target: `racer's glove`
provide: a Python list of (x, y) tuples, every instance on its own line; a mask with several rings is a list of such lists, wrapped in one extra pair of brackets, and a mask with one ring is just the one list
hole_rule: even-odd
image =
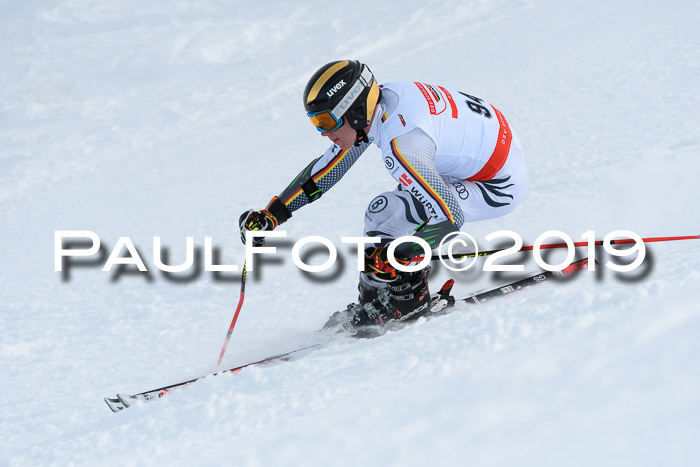
[[(267, 210), (257, 211), (250, 209), (240, 216), (239, 220), (241, 236), (241, 239), (244, 245), (246, 242), (246, 231), (270, 231), (274, 229), (277, 224), (272, 215)], [(263, 246), (265, 238), (261, 237), (257, 237), (253, 239), (253, 246), (258, 247)]]
[[(388, 258), (388, 247), (370, 247), (365, 250), (365, 268), (363, 272), (372, 279), (382, 282), (392, 282), (397, 279), (397, 274), (401, 272), (389, 263)], [(408, 265), (410, 260), (398, 257), (395, 252), (394, 256), (397, 262), (403, 265)]]
[[(266, 209), (257, 211), (252, 209), (248, 210), (241, 215), (239, 219), (239, 225), (243, 244), (246, 244), (246, 231), (272, 231), (280, 224), (286, 222), (291, 216), (291, 214), (283, 203), (279, 199), (278, 197), (274, 197)], [(265, 237), (257, 237), (253, 239), (253, 246), (258, 247), (264, 245)]]

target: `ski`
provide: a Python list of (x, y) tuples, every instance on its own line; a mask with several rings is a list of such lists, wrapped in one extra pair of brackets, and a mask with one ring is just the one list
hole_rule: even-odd
[(584, 258), (573, 263), (561, 271), (543, 271), (515, 281), (503, 284), (497, 287), (478, 292), (465, 298), (456, 299), (450, 294), (454, 283), (453, 279), (447, 280), (437, 294), (432, 295), (432, 305), (429, 312), (416, 316), (407, 315), (398, 320), (392, 321), (383, 326), (368, 326), (361, 328), (354, 328), (351, 323), (344, 323), (344, 328), (342, 332), (357, 338), (374, 338), (383, 335), (387, 332), (399, 330), (410, 324), (420, 317), (424, 317), (428, 319), (450, 313), (454, 310), (454, 306), (459, 303), (470, 305), (482, 304), (495, 298), (511, 294), (526, 288), (532, 287), (553, 279), (563, 278), (588, 267), (588, 259)]
[(458, 303), (465, 303), (471, 305), (484, 303), (493, 299), (499, 297), (513, 293), (523, 289), (538, 285), (549, 280), (570, 276), (579, 271), (588, 268), (588, 258), (584, 258), (573, 263), (561, 271), (546, 271), (491, 289), (457, 300)]
[(325, 345), (324, 343), (318, 343), (279, 354), (207, 375), (155, 389), (132, 395), (124, 394), (117, 394), (117, 398), (104, 398), (104, 400), (112, 412), (118, 412), (133, 405), (135, 402), (147, 402), (164, 396), (175, 390), (181, 389), (188, 386), (193, 383), (206, 377), (229, 373), (233, 373), (248, 367), (268, 364), (274, 362), (291, 360), (293, 358), (297, 358)]
[[(538, 285), (550, 280), (570, 276), (576, 272), (588, 268), (588, 258), (573, 263), (562, 271), (545, 271), (490, 289), (457, 300), (450, 294), (455, 280), (449, 279), (432, 298), (433, 303), (430, 312), (423, 316), (429, 318), (452, 312), (456, 303), (463, 303), (470, 305), (482, 304), (495, 298), (511, 294), (524, 289)], [(105, 402), (112, 412), (118, 412), (133, 405), (138, 402), (148, 402), (166, 395), (175, 390), (181, 389), (205, 377), (236, 372), (248, 367), (268, 364), (279, 361), (288, 361), (294, 358), (299, 358), (330, 343), (331, 342), (319, 343), (307, 346), (252, 362), (186, 381), (132, 395), (118, 393), (116, 398), (104, 398)], [(389, 330), (396, 330), (410, 323), (406, 321), (397, 321), (395, 326), (386, 326), (378, 336)]]

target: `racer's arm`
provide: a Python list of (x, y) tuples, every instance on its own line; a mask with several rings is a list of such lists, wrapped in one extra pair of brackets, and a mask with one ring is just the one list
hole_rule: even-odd
[(344, 151), (334, 144), (321, 156), (313, 161), (303, 170), (297, 176), (290, 184), (278, 197), (290, 214), (305, 205), (318, 199), (335, 185), (348, 171), (370, 144), (363, 142)]
[[(260, 211), (250, 210), (242, 214), (239, 220), (242, 240), (245, 244), (245, 231), (272, 230), (292, 217), (292, 212), (307, 204), (317, 200), (343, 177), (369, 145), (369, 143), (363, 142), (344, 151), (334, 144), (321, 156), (315, 159), (300, 172), (285, 190), (278, 196), (273, 197), (265, 209)], [(258, 245), (262, 245), (262, 239), (259, 240)]]
[[(464, 223), (464, 213), (435, 166), (436, 146), (432, 139), (424, 132), (419, 127), (391, 140), (389, 147), (383, 156), (392, 158), (395, 165), (399, 170), (394, 170), (391, 175), (401, 183), (402, 189), (410, 192), (411, 194), (425, 210), (423, 222), (417, 229), (414, 235), (423, 239), (432, 247), (437, 247), (442, 239), (450, 233), (458, 231)], [(419, 245), (406, 242), (397, 248), (397, 255), (409, 258), (423, 254), (423, 249)]]

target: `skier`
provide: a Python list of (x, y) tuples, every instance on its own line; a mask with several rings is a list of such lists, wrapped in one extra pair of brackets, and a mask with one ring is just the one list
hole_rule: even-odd
[[(500, 217), (512, 211), (524, 198), (527, 176), (523, 151), (517, 137), (502, 114), (484, 100), (450, 88), (419, 82), (396, 82), (378, 85), (369, 68), (358, 61), (344, 60), (328, 63), (315, 72), (304, 89), (303, 100), (307, 114), (317, 131), (333, 143), (323, 155), (311, 161), (279, 196), (274, 196), (265, 209), (245, 211), (240, 217), (241, 238), (245, 244), (245, 231), (272, 230), (292, 217), (292, 213), (306, 204), (316, 201), (342, 178), (365, 150), (373, 143), (380, 148), (384, 166), (399, 183), (393, 191), (381, 193), (370, 201), (365, 213), (364, 236), (382, 238), (381, 243), (365, 250), (366, 267), (359, 280), (359, 303), (333, 315), (325, 327), (332, 327), (346, 321), (355, 329), (384, 324), (392, 320), (414, 319), (430, 310), (430, 297), (427, 281), (430, 267), (410, 273), (400, 271), (391, 266), (387, 259), (387, 244), (399, 237), (409, 235), (420, 237), (434, 248), (447, 235), (460, 229), (464, 223)], [(410, 264), (413, 257), (423, 254), (409, 242), (398, 246), (395, 255), (401, 264)], [(264, 238), (255, 238), (256, 245), (261, 245)]]

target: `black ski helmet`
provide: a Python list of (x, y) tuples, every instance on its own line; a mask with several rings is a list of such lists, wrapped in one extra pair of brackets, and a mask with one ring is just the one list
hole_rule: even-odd
[[(315, 72), (307, 84), (303, 93), (304, 106), (309, 116), (313, 120), (312, 115), (329, 111), (334, 118), (339, 122), (344, 115), (353, 129), (360, 131), (370, 125), (373, 113), (380, 97), (380, 90), (369, 68), (365, 65), (356, 60), (343, 60), (328, 63)], [(318, 129), (322, 129), (318, 125), (314, 122)]]

